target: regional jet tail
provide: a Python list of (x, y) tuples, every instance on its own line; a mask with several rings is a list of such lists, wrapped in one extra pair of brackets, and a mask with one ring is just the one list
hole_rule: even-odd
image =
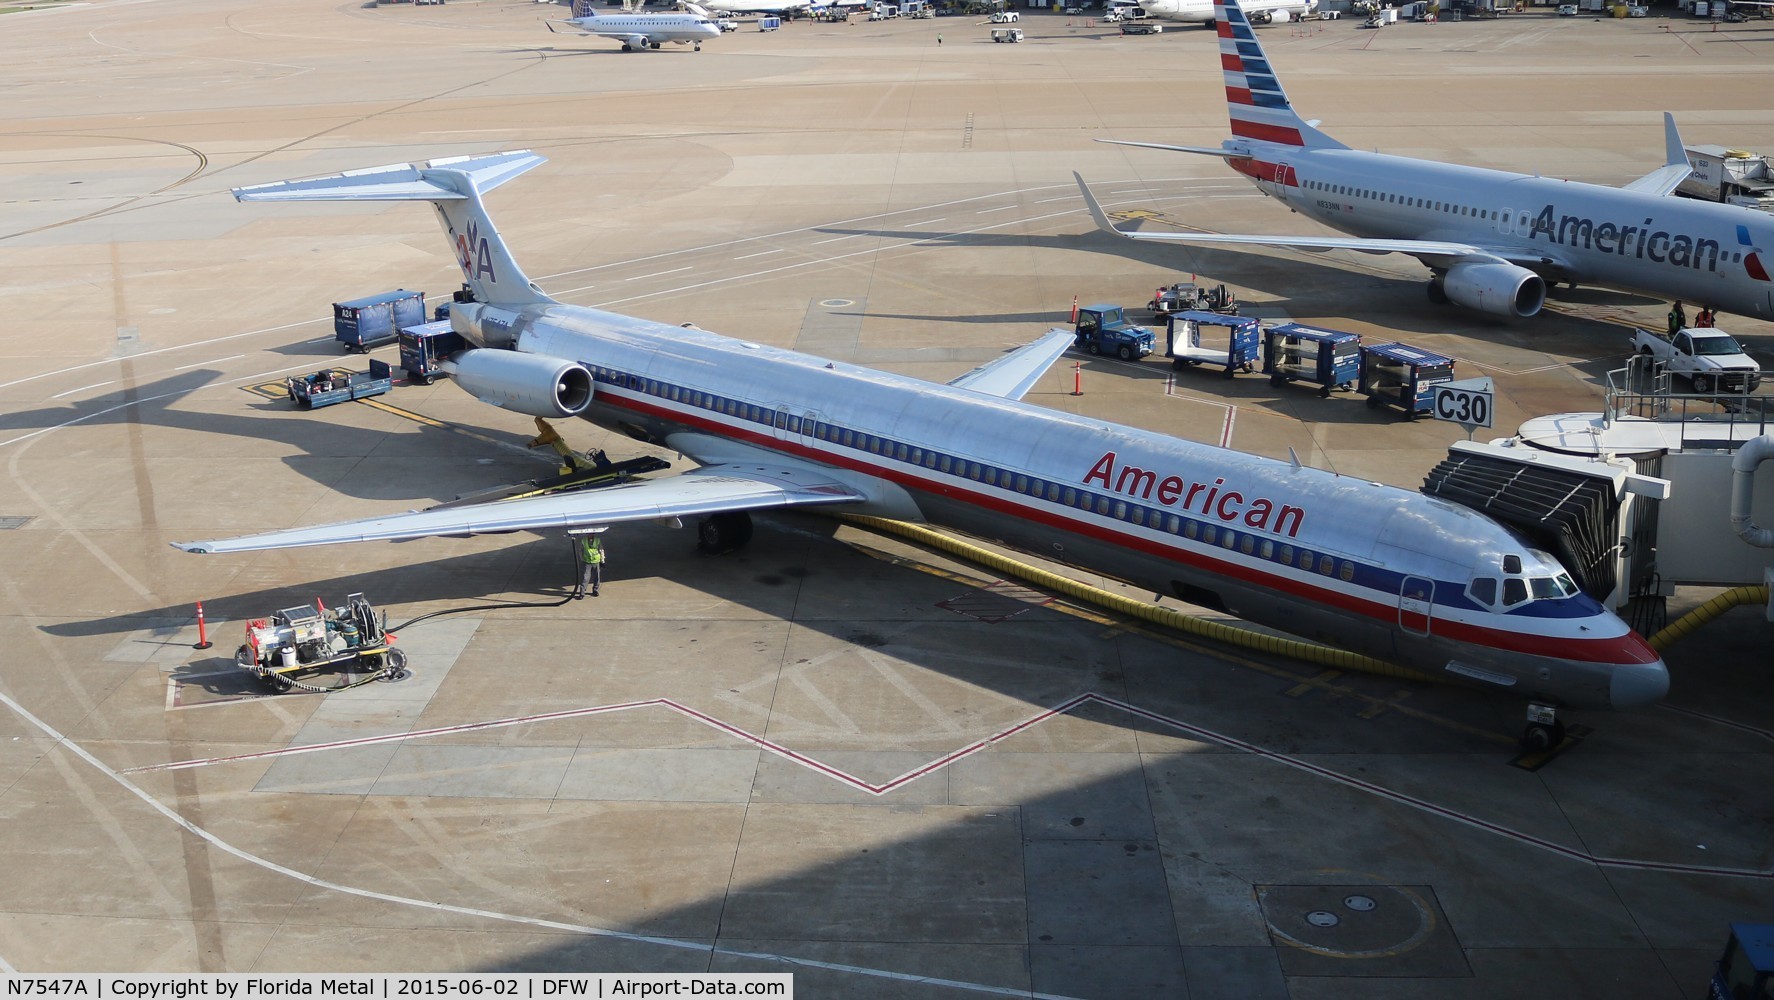
[(575, 17), (564, 20), (549, 20), (545, 22), (552, 33), (556, 31), (555, 24), (569, 25), (581, 33), (620, 41), (623, 51), (658, 49), (665, 43), (690, 44), (699, 52), (703, 41), (721, 36), (721, 30), (705, 12), (681, 13), (617, 13), (599, 14), (592, 10), (589, 0), (577, 0), (574, 6)]
[(236, 190), (240, 200), (424, 200), (435, 204), (474, 300), (454, 305), (450, 324), (472, 346), (451, 356), (446, 368), (459, 388), (496, 406), (539, 417), (577, 416), (680, 453), (702, 466), (683, 475), (445, 506), (329, 525), (284, 528), (241, 538), (176, 543), (185, 551), (207, 553), (525, 530), (582, 532), (628, 521), (696, 519), (704, 548), (733, 548), (750, 537), (750, 512), (787, 507), (849, 511), (942, 524), (1083, 567), (1374, 656), (1545, 702), (1580, 707), (1628, 707), (1655, 702), (1667, 689), (1666, 667), (1642, 639), (1582, 590), (1555, 559), (1478, 512), (1404, 490), (1033, 405), (1021, 399), (1074, 340), (1063, 327), (943, 385), (764, 345), (551, 300), (524, 278), (486, 213), (479, 192), (543, 162), (523, 151), (382, 168)]
[(1267, 195), (1349, 237), (1235, 235), (1124, 231), (1116, 229), (1080, 179), (1080, 188), (1100, 227), (1127, 238), (1191, 244), (1252, 244), (1314, 251), (1345, 250), (1413, 255), (1433, 272), (1428, 297), (1501, 317), (1529, 317), (1541, 310), (1549, 283), (1589, 284), (1687, 301), (1764, 318), (1774, 317), (1774, 290), (1763, 248), (1774, 248), (1774, 218), (1754, 209), (1669, 197), (1691, 170), (1672, 116), (1665, 113), (1665, 164), (1621, 188), (1348, 149), (1296, 114), (1237, 0), (1214, 0), (1232, 137), (1216, 149), (1132, 141), (1120, 144), (1222, 157)]

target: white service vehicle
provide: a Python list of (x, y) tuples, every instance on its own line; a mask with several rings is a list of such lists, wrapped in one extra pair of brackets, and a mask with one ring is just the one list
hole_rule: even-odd
[(990, 21), (993, 23), (1015, 23), (1020, 20), (1020, 16), (1018, 12), (1014, 11), (999, 11), (991, 14)]
[(992, 40), (996, 43), (1018, 43), (1025, 37), (1021, 28), (995, 28), (991, 30)]
[(1717, 392), (1744, 393), (1756, 391), (1761, 381), (1760, 365), (1746, 354), (1732, 335), (1714, 327), (1682, 328), (1672, 336), (1638, 328), (1632, 342), (1636, 352), (1665, 362), (1668, 372), (1688, 378), (1695, 393), (1703, 394)]

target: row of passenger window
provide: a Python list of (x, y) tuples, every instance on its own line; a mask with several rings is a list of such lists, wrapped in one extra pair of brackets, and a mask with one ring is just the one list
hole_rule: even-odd
[[(810, 435), (818, 440), (1008, 490), (1012, 492), (1219, 547), (1283, 565), (1352, 581), (1356, 571), (1352, 562), (1219, 525), (1207, 523), (1074, 487), (960, 458), (810, 418), (805, 423)], [(770, 425), (774, 422), (793, 435), (802, 433), (802, 419), (790, 413), (596, 366), (591, 368), (597, 380), (696, 407)]]
[(1499, 213), (1495, 210), (1488, 211), (1456, 204), (1428, 199), (1403, 196), (1398, 194), (1313, 181), (1304, 181), (1307, 188), (1350, 197), (1357, 197), (1410, 207), (1424, 208), (1454, 214), (1492, 220), (1498, 219)]

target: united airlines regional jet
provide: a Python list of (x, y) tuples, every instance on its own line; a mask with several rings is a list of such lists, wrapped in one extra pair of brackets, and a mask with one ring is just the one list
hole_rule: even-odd
[(1290, 209), (1356, 238), (1139, 232), (1117, 231), (1080, 179), (1079, 184), (1099, 226), (1124, 237), (1189, 244), (1216, 243), (1264, 245), (1318, 251), (1340, 249), (1413, 255), (1433, 271), (1428, 297), (1501, 317), (1529, 317), (1542, 309), (1548, 281), (1595, 285), (1673, 298), (1762, 318), (1774, 318), (1774, 287), (1766, 254), (1774, 249), (1774, 217), (1752, 209), (1670, 196), (1691, 170), (1672, 116), (1665, 114), (1666, 165), (1620, 188), (1353, 150), (1298, 117), (1237, 0), (1214, 0), (1232, 137), (1216, 149), (1129, 141), (1118, 144), (1217, 156)]
[(481, 194), (544, 161), (523, 151), (385, 167), (235, 190), (240, 201), (424, 201), (434, 204), (475, 301), (454, 305), (450, 322), (474, 346), (454, 356), (449, 371), (461, 389), (497, 406), (543, 417), (578, 416), (681, 453), (703, 467), (681, 475), (575, 492), (438, 508), (223, 540), (174, 543), (188, 552), (207, 553), (525, 530), (583, 531), (621, 522), (702, 517), (698, 532), (708, 548), (733, 547), (750, 537), (749, 511), (793, 506), (947, 525), (1330, 643), (1557, 706), (1613, 708), (1651, 705), (1665, 694), (1668, 676), (1658, 655), (1620, 620), (1578, 589), (1560, 564), (1477, 512), (1414, 492), (1035, 406), (1020, 399), (1073, 340), (1063, 328), (943, 385), (553, 300), (523, 275), (482, 206)]
[(721, 30), (709, 17), (693, 13), (619, 13), (597, 14), (586, 0), (578, 0), (574, 7), (575, 17), (561, 21), (550, 20), (546, 22), (552, 33), (556, 23), (571, 25), (580, 32), (621, 41), (623, 51), (646, 49), (659, 49), (662, 43), (690, 44), (699, 52), (703, 41), (721, 36)]

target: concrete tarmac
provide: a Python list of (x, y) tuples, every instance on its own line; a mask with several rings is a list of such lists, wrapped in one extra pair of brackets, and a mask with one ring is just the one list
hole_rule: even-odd
[[(975, 19), (807, 24), (639, 54), (543, 28), (565, 8), (507, 1), (428, 6), (222, 0), (105, 0), (0, 16), (10, 45), (0, 135), (0, 560), (0, 965), (23, 971), (795, 971), (802, 997), (1701, 997), (1729, 921), (1774, 914), (1767, 623), (1743, 608), (1674, 648), (1669, 703), (1641, 714), (1573, 715), (1582, 739), (1537, 770), (1514, 765), (1522, 704), (1472, 691), (1330, 672), (1159, 634), (900, 541), (814, 516), (762, 516), (750, 547), (719, 559), (696, 554), (691, 533), (651, 524), (613, 529), (602, 598), (563, 602), (573, 563), (561, 539), (507, 536), (193, 558), (166, 543), (400, 510), (547, 473), (528, 418), (482, 405), (446, 382), (307, 414), (261, 388), (338, 361), (327, 304), (400, 286), (447, 297), (458, 271), (430, 212), (418, 205), (237, 205), (229, 187), (440, 156), (532, 147), (551, 161), (487, 199), (518, 260), (554, 296), (944, 381), (1064, 320), (1073, 299), (1138, 304), (1179, 276), (1232, 284), (1249, 309), (1421, 345), (1497, 379), (1500, 432), (1543, 412), (1595, 409), (1633, 323), (1660, 325), (1667, 303), (1607, 291), (1559, 289), (1546, 316), (1509, 325), (1429, 305), (1411, 259), (1157, 248), (1095, 234), (1069, 177), (1081, 170), (1111, 209), (1216, 231), (1288, 233), (1303, 225), (1214, 160), (1092, 143), (1103, 137), (1212, 146), (1226, 133), (1213, 33), (1126, 37), (1083, 18), (1027, 13), (1024, 44), (995, 46)], [(1659, 165), (1666, 108), (1691, 142), (1774, 150), (1767, 25), (1555, 17), (1544, 9), (1495, 21), (1360, 30), (1349, 21), (1262, 31), (1295, 104), (1349, 145), (1616, 184)], [(1062, 363), (1028, 397), (1043, 404), (1412, 487), (1464, 432), (1249, 378), (1086, 360), (1081, 397)], [(399, 631), (415, 674), (334, 694), (265, 694), (231, 665), (243, 620), (356, 591), (402, 622), (428, 612), (464, 609)], [(583, 425), (561, 427), (575, 445), (629, 458), (648, 449)], [(1727, 318), (1757, 354), (1774, 358), (1774, 326)], [(201, 599), (216, 647), (192, 650)]]

